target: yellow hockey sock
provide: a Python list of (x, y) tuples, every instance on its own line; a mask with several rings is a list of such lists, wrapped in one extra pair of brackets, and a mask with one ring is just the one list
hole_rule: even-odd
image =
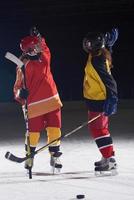
[[(52, 127), (48, 127), (46, 128), (47, 132), (48, 141), (46, 142), (50, 143), (56, 139), (60, 137), (61, 137), (61, 132), (60, 128)], [(50, 145), (53, 146), (59, 146), (60, 144), (60, 140), (56, 141), (52, 144)]]

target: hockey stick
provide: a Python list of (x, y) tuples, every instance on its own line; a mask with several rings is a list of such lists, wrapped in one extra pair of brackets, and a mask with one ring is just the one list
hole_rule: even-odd
[[(25, 106), (23, 107), (24, 119), (25, 119), (26, 131), (25, 135), (27, 147), (27, 154), (30, 155), (31, 154), (30, 143), (29, 132), (28, 117), (27, 102), (27, 101), (26, 99)], [(29, 174), (29, 179), (32, 179), (32, 165), (30, 160), (30, 166), (28, 170)]]
[[(18, 58), (13, 54), (9, 52), (8, 51), (5, 55), (5, 59), (6, 58), (14, 63), (19, 67), (23, 69), (22, 70), (24, 78), (24, 85), (26, 89), (26, 83), (25, 74), (24, 63)], [(26, 129), (26, 135), (25, 133), (26, 137), (27, 145), (27, 151), (29, 156), (31, 154), (30, 147), (29, 133), (28, 118), (27, 104), (27, 100), (25, 100), (25, 106), (23, 108), (24, 117), (25, 121)], [(32, 171), (30, 166), (28, 170), (29, 172), (29, 179), (32, 179)]]
[(81, 124), (81, 125), (71, 131), (64, 135), (63, 135), (60, 137), (56, 139), (42, 147), (37, 150), (33, 153), (29, 154), (29, 155), (22, 158), (20, 157), (18, 157), (9, 152), (8, 151), (5, 155), (5, 158), (11, 161), (18, 162), (16, 163), (21, 163), (29, 158), (30, 158), (34, 156), (42, 151), (48, 147), (55, 142), (62, 139), (67, 137), (79, 130), (85, 126), (91, 123), (97, 119), (102, 115), (100, 114), (90, 120)]
[(24, 64), (22, 61), (13, 54), (9, 52), (8, 51), (5, 55), (5, 59), (6, 58), (11, 61), (17, 65), (21, 68)]

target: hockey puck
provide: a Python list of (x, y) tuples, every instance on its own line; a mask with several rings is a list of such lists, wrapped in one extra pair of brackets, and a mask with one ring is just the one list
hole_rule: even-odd
[(77, 195), (76, 196), (77, 199), (81, 199), (85, 198), (85, 195), (81, 194)]

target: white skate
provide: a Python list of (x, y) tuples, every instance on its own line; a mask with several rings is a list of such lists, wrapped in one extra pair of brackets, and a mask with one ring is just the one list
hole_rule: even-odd
[(24, 168), (26, 169), (30, 169), (31, 168), (32, 169), (34, 161), (34, 158), (29, 158), (25, 161)]
[(102, 158), (100, 161), (96, 162), (95, 163), (95, 167), (96, 165), (95, 170), (95, 174), (98, 175), (117, 175), (117, 165), (116, 160), (112, 157), (108, 158)]
[(60, 173), (62, 166), (62, 165), (59, 158), (62, 154), (61, 152), (58, 152), (51, 154), (50, 161), (50, 165), (52, 168), (52, 172), (53, 174), (58, 173)]

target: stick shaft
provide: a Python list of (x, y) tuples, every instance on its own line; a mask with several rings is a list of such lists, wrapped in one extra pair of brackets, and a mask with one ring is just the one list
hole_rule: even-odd
[(18, 157), (9, 152), (6, 153), (5, 157), (10, 160), (18, 163), (22, 163), (23, 162), (29, 158), (30, 158), (35, 155), (43, 151), (44, 150), (56, 141), (69, 136), (82, 128), (87, 125), (91, 123), (97, 119), (102, 115), (100, 114), (90, 120), (86, 122), (85, 122), (81, 125), (68, 133), (64, 135), (63, 135), (60, 137), (56, 139), (42, 147), (37, 150), (33, 153), (32, 153), (25, 157), (21, 158)]
[(60, 137), (56, 139), (42, 147), (35, 151), (35, 154), (37, 154), (45, 149), (52, 144), (58, 140), (62, 139), (69, 136), (74, 133), (76, 132), (85, 126), (91, 123), (97, 119), (102, 115), (100, 114), (90, 120), (86, 122), (85, 122), (73, 130), (64, 135), (63, 135)]

